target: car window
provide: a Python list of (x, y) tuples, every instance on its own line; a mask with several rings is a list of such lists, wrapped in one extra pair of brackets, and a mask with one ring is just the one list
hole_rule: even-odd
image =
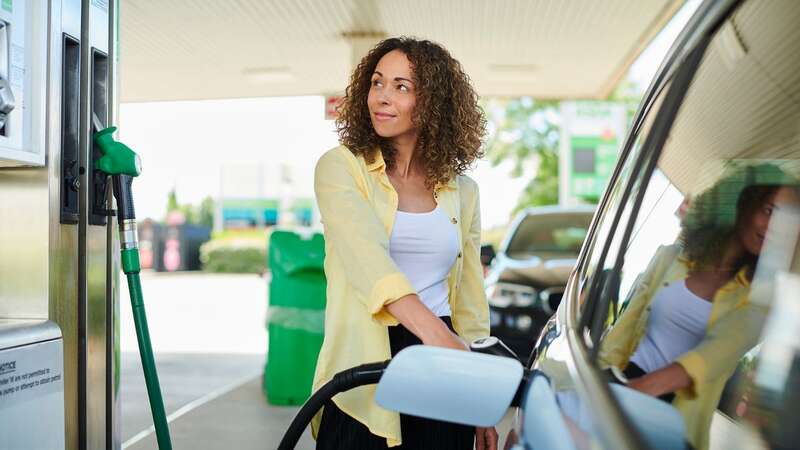
[(511, 259), (526, 259), (536, 256), (575, 257), (578, 253), (587, 233), (588, 226), (591, 219), (591, 213), (565, 213), (529, 214), (520, 222), (508, 245), (506, 253)]
[[(655, 119), (657, 113), (669, 89), (668, 85), (658, 93), (646, 115), (642, 120), (638, 130), (627, 151), (623, 152), (624, 158), (619, 164), (619, 173), (616, 179), (611, 181), (605, 202), (601, 204), (597, 222), (594, 226), (594, 231), (586, 244), (586, 253), (579, 263), (578, 270), (579, 297), (581, 304), (581, 315), (586, 304), (585, 300), (590, 296), (590, 289), (593, 284), (599, 284), (603, 276), (613, 265), (619, 243), (614, 241), (617, 236), (614, 230), (623, 227), (631, 213), (631, 204), (628, 200), (637, 192), (642, 183), (643, 171), (638, 170), (644, 141)], [(620, 216), (618, 224), (616, 215)], [(608, 253), (603, 251), (608, 247)]]
[[(665, 402), (682, 416), (687, 441), (695, 448), (740, 448), (745, 441), (764, 449), (764, 443), (797, 442), (796, 418), (797, 406), (784, 399), (798, 394), (800, 365), (800, 310), (795, 286), (800, 286), (798, 241), (800, 237), (800, 48), (800, 8), (792, 1), (750, 2), (745, 3), (716, 30), (682, 103), (651, 176), (640, 183), (645, 190), (640, 209), (630, 215), (630, 238), (624, 243), (625, 224), (611, 230), (609, 256), (598, 265), (602, 270), (614, 270), (619, 282), (605, 293), (610, 306), (599, 324), (603, 330), (597, 365), (612, 379), (628, 380), (628, 386)], [(615, 268), (614, 260), (621, 251), (622, 265)], [(601, 270), (589, 265), (587, 274)], [(628, 411), (632, 419), (642, 411)]]

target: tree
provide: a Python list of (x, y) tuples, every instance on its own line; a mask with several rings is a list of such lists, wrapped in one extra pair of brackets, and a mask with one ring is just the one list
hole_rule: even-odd
[(494, 167), (509, 160), (514, 164), (509, 175), (516, 178), (522, 176), (531, 178), (520, 197), (514, 212), (529, 206), (549, 205), (558, 203), (558, 158), (560, 131), (558, 101), (540, 101), (527, 97), (502, 99), (493, 98), (483, 104), (489, 120), (489, 138), (486, 145), (487, 157)]
[(178, 211), (182, 213), (187, 224), (195, 224), (213, 227), (215, 208), (213, 197), (208, 196), (202, 200), (201, 204), (197, 206), (190, 204), (179, 204), (175, 190), (174, 188), (168, 193), (167, 206), (167, 214), (174, 211)]
[(167, 213), (180, 209), (177, 199), (177, 197), (175, 189), (174, 188), (168, 193), (167, 208)]
[(205, 226), (212, 227), (214, 226), (215, 204), (213, 197), (207, 196), (202, 201), (199, 207), (198, 214), (198, 223)]

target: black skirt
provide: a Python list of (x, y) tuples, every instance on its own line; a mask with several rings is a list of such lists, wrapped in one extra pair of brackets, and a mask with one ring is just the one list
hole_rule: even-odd
[[(391, 449), (412, 450), (469, 450), (473, 449), (475, 427), (468, 426), (400, 414), (401, 423), (402, 445)], [(340, 410), (333, 401), (328, 401), (325, 406), (317, 438), (317, 450), (383, 450), (388, 449), (385, 438), (370, 433), (367, 427)], [(389, 333), (392, 357), (407, 346), (422, 344), (420, 340), (401, 325), (389, 327)], [(453, 329), (450, 317), (441, 317), (452, 331)]]

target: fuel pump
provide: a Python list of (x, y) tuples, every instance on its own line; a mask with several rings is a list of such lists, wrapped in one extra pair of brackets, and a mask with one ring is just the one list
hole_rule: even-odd
[(140, 266), (135, 211), (131, 187), (133, 179), (141, 173), (141, 164), (139, 156), (123, 143), (115, 141), (112, 135), (116, 131), (116, 127), (102, 128), (101, 123), (97, 117), (93, 115), (94, 141), (103, 155), (95, 162), (95, 167), (112, 177), (113, 194), (116, 200), (121, 252), (121, 261), (122, 269), (127, 278), (130, 297), (137, 338), (159, 449), (168, 450), (172, 448), (167, 421), (150, 339), (140, 278)]

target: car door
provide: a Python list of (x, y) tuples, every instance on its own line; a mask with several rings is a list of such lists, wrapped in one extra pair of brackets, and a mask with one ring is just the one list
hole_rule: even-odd
[[(777, 305), (783, 304), (781, 311), (797, 311), (786, 298), (787, 287), (798, 281), (797, 179), (800, 175), (800, 61), (799, 8), (795, 1), (749, 1), (743, 2), (705, 2), (677, 42), (644, 101), (586, 241), (558, 312), (540, 337), (531, 366), (535, 371), (518, 422), (524, 448), (731, 448), (746, 443), (756, 448), (779, 435), (786, 443), (792, 427), (785, 427), (789, 403), (774, 400), (774, 392), (796, 393), (797, 353), (776, 357), (786, 366), (783, 384), (773, 381), (771, 395), (763, 394), (769, 375), (776, 373), (775, 364), (753, 356), (762, 328), (785, 330), (774, 342), (788, 339), (785, 313), (774, 327)], [(713, 254), (714, 245), (724, 246), (734, 238), (722, 239), (712, 231), (745, 228), (745, 212), (761, 206), (772, 201), (767, 231), (752, 235), (764, 242), (745, 270), (732, 274), (723, 288), (739, 294), (736, 302), (716, 289), (709, 299), (710, 318), (702, 320), (700, 341), (671, 361), (690, 373), (700, 401), (690, 399), (689, 388), (678, 389), (676, 399), (668, 402), (621, 385), (610, 385), (607, 369), (615, 363), (625, 366), (647, 336), (653, 299), (662, 288), (686, 286), (692, 262)], [(717, 408), (722, 387), (742, 364), (751, 370), (733, 399), (747, 399), (737, 418)], [(713, 225), (708, 236), (693, 231), (698, 216)], [(700, 356), (684, 358), (704, 363), (707, 370), (697, 371), (693, 364), (678, 362), (692, 350)], [(749, 196), (757, 190), (764, 198)]]

